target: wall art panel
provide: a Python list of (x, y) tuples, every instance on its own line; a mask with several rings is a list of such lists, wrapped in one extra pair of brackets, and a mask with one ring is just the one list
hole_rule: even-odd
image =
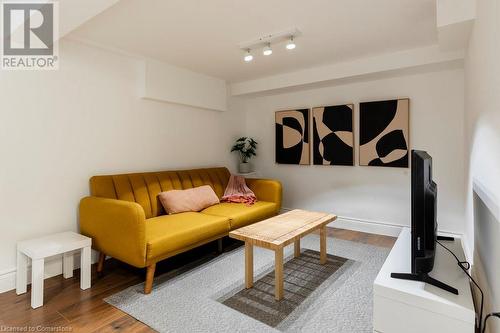
[(312, 109), (313, 132), (313, 163), (316, 165), (337, 165), (354, 166), (354, 145), (353, 122), (353, 114), (354, 104), (343, 105), (318, 107)]
[(359, 164), (363, 166), (374, 166), (397, 167), (407, 168), (409, 165), (409, 99), (397, 99), (393, 100), (360, 103), (359, 160)]
[(275, 114), (275, 153), (276, 163), (285, 164), (297, 164), (306, 165), (310, 164), (310, 151), (309, 128), (309, 109), (300, 109), (296, 110), (278, 111)]

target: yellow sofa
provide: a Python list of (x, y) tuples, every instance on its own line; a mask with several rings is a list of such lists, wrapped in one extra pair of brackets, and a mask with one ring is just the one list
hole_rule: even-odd
[(282, 193), (281, 185), (278, 181), (261, 179), (246, 179), (247, 184), (257, 196), (258, 202), (251, 206), (234, 203), (221, 203), (207, 208), (200, 212), (189, 212), (170, 215), (166, 214), (158, 198), (160, 192), (175, 189), (185, 189), (209, 184), (219, 197), (222, 197), (231, 173), (225, 168), (202, 169), (96, 176), (90, 179), (91, 196), (83, 198), (80, 203), (80, 232), (92, 238), (94, 248), (100, 252), (98, 267), (98, 272), (102, 272), (105, 255), (110, 256), (139, 268), (147, 267), (146, 280), (144, 292), (150, 294), (152, 285), (156, 263), (167, 258), (209, 242), (219, 240), (230, 231), (275, 215), (279, 212), (281, 207)]

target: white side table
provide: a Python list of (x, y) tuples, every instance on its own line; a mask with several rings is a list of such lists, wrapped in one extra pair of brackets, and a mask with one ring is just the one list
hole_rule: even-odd
[(16, 293), (19, 295), (27, 292), (27, 272), (28, 256), (32, 261), (32, 278), (31, 301), (31, 307), (36, 308), (43, 305), (44, 263), (45, 258), (63, 253), (63, 274), (64, 278), (69, 278), (73, 276), (74, 263), (73, 256), (75, 250), (81, 250), (81, 267), (80, 288), (84, 290), (90, 288), (91, 282), (91, 238), (72, 232), (63, 232), (35, 239), (18, 242), (17, 247)]

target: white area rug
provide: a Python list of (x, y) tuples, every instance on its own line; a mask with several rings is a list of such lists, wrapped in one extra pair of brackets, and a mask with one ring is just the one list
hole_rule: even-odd
[[(343, 332), (372, 332), (372, 284), (390, 249), (332, 238), (328, 238), (327, 252), (343, 262), (335, 270), (309, 291), (304, 298), (295, 302), (297, 308), (283, 312), (269, 304), (262, 310), (281, 317), (276, 320), (259, 320), (259, 315), (247, 315), (223, 303), (244, 289), (244, 251), (243, 247), (224, 254), (209, 262), (199, 265), (184, 273), (170, 272), (155, 279), (154, 289), (150, 295), (143, 295), (143, 283), (133, 286), (104, 300), (160, 332)], [(268, 278), (274, 269), (274, 252), (255, 247), (254, 258), (255, 281)], [(309, 235), (301, 240), (302, 251), (308, 250), (319, 251), (319, 236)], [(285, 249), (285, 261), (292, 260), (293, 254), (293, 245)], [(293, 283), (292, 277), (285, 277), (285, 282)], [(290, 300), (294, 295), (287, 295)], [(329, 255), (329, 260), (335, 258)]]

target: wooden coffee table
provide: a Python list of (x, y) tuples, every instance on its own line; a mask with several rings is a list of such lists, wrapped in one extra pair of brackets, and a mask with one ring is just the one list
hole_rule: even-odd
[(283, 297), (283, 248), (289, 244), (294, 243), (294, 257), (300, 256), (300, 238), (318, 229), (320, 230), (320, 264), (326, 264), (326, 225), (337, 219), (336, 215), (317, 212), (313, 212), (296, 209), (251, 225), (246, 226), (230, 232), (228, 236), (245, 242), (245, 286), (247, 289), (253, 287), (253, 245), (257, 246), (275, 251), (275, 299), (280, 301)]

